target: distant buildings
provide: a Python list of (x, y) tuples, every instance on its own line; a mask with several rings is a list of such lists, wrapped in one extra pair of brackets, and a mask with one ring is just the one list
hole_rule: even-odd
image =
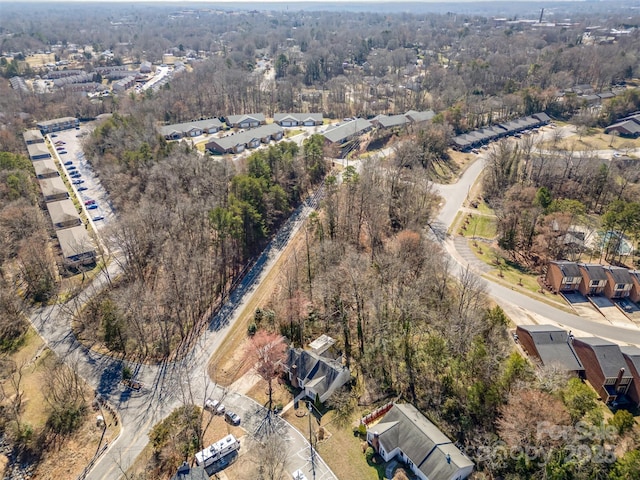
[(268, 143), (272, 140), (277, 141), (283, 138), (284, 134), (283, 128), (275, 124), (269, 124), (242, 132), (235, 133), (219, 138), (215, 138), (206, 143), (205, 148), (215, 154), (222, 154), (229, 153), (236, 154), (248, 149), (256, 148), (262, 143)]
[(80, 123), (78, 118), (72, 117), (64, 117), (60, 118), (38, 122), (37, 126), (43, 135), (54, 132), (69, 129), (80, 127), (79, 126)]

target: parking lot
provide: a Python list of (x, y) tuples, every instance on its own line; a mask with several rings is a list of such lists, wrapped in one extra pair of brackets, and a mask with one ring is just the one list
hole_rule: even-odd
[(57, 155), (66, 175), (69, 179), (87, 217), (97, 231), (101, 229), (113, 219), (114, 213), (107, 194), (84, 155), (82, 147), (82, 141), (93, 129), (91, 122), (81, 125), (80, 129), (63, 130), (49, 135), (52, 144), (55, 148)]

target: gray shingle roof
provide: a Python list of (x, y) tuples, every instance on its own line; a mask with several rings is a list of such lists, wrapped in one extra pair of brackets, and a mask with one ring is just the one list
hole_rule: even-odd
[(338, 125), (328, 128), (323, 134), (326, 139), (333, 143), (341, 142), (352, 136), (357, 135), (364, 132), (372, 127), (372, 123), (367, 120), (358, 118), (357, 119)]
[(606, 272), (608, 272), (611, 277), (616, 284), (622, 284), (631, 285), (633, 282), (632, 277), (628, 269), (620, 267), (609, 266), (604, 268)]
[(261, 123), (265, 122), (265, 118), (264, 114), (260, 113), (252, 113), (254, 114), (235, 115), (231, 115), (226, 117), (226, 121), (229, 126), (236, 125), (241, 123), (247, 120), (255, 120)]
[(303, 123), (311, 120), (315, 122), (323, 122), (323, 113), (274, 113), (274, 122), (280, 122), (289, 119), (293, 120), (299, 123)]
[[(590, 347), (593, 351), (603, 373), (606, 378), (613, 378), (617, 376), (621, 368), (625, 367), (626, 363), (622, 355), (620, 347), (616, 344), (597, 337), (583, 337), (574, 339), (574, 342), (580, 342)], [(632, 377), (628, 372), (624, 374), (623, 378)]]
[(72, 221), (76, 221), (80, 222), (80, 217), (71, 199), (66, 199), (64, 200), (50, 202), (46, 205), (50, 215), (53, 224), (61, 224)]
[(395, 404), (385, 415), (379, 424), (375, 425), (370, 429), (379, 434), (380, 445), (389, 453), (398, 447), (429, 479), (447, 479), (452, 477), (459, 469), (473, 466), (473, 462), (457, 448), (453, 444), (451, 440), (413, 406), (408, 404)]
[(407, 124), (410, 120), (404, 115), (394, 115), (390, 116), (386, 115), (380, 115), (376, 117), (371, 121), (376, 121), (384, 128), (390, 128), (395, 126), (399, 126)]
[(252, 141), (252, 140), (265, 138), (279, 133), (283, 134), (284, 132), (283, 128), (276, 124), (268, 124), (256, 128), (214, 139), (210, 142), (207, 143), (207, 149), (212, 147), (209, 145), (215, 144), (219, 146), (221, 150), (227, 151), (233, 149), (239, 145), (246, 145)]
[(436, 116), (435, 112), (431, 110), (424, 111), (420, 111), (410, 110), (404, 115), (412, 122), (418, 123), (431, 120)]
[(59, 173), (55, 163), (52, 159), (45, 159), (33, 162), (34, 169), (37, 176), (45, 176), (53, 174), (59, 175)]
[(560, 261), (553, 261), (549, 263), (557, 265), (561, 271), (564, 277), (581, 277), (582, 275), (577, 263), (562, 260)]
[(608, 280), (604, 269), (602, 265), (592, 264), (588, 264), (580, 263), (579, 266), (582, 270), (586, 271), (588, 275), (590, 280)]
[(40, 142), (40, 143), (44, 142), (44, 138), (40, 131), (35, 129), (31, 129), (33, 130), (28, 130), (24, 132), (23, 133), (23, 137), (26, 143), (27, 142)]
[(51, 155), (45, 143), (36, 143), (27, 145), (28, 153), (31, 159), (45, 156), (50, 157)]
[(585, 370), (573, 348), (569, 342), (569, 335), (565, 330), (551, 325), (521, 325), (519, 328), (529, 333), (535, 346), (541, 361), (544, 365), (555, 364), (559, 365), (569, 371), (574, 371)]
[(62, 251), (64, 258), (71, 258), (77, 256), (95, 252), (95, 248), (84, 226), (78, 226), (70, 228), (56, 231), (56, 232)]
[(297, 368), (296, 376), (301, 379), (306, 387), (313, 388), (321, 398), (327, 393), (332, 392), (345, 384), (349, 377), (344, 375), (346, 367), (336, 360), (320, 356), (311, 351), (299, 349), (289, 348), (287, 355), (287, 366), (290, 371), (294, 364)]
[(66, 194), (68, 197), (68, 191), (63, 181), (60, 177), (53, 177), (39, 180), (40, 187), (44, 197), (48, 197), (61, 194)]
[(164, 136), (169, 135), (174, 132), (178, 132), (184, 134), (191, 130), (195, 128), (202, 129), (206, 129), (215, 128), (219, 129), (222, 127), (222, 123), (216, 117), (211, 119), (201, 120), (181, 123), (163, 126), (160, 127), (160, 131)]

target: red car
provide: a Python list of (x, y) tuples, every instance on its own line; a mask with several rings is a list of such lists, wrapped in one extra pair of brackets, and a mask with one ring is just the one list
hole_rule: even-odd
[(88, 200), (84, 202), (85, 206), (87, 206), (92, 205), (96, 203), (96, 201), (92, 199), (91, 199), (89, 200)]

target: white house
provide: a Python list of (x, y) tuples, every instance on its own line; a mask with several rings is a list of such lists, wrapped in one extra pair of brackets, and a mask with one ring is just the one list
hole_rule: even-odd
[(395, 404), (384, 416), (380, 421), (367, 430), (367, 440), (386, 462), (396, 457), (406, 463), (415, 475), (422, 480), (464, 480), (472, 473), (474, 466), (473, 462), (454, 445), (451, 440), (413, 406), (409, 404)]

